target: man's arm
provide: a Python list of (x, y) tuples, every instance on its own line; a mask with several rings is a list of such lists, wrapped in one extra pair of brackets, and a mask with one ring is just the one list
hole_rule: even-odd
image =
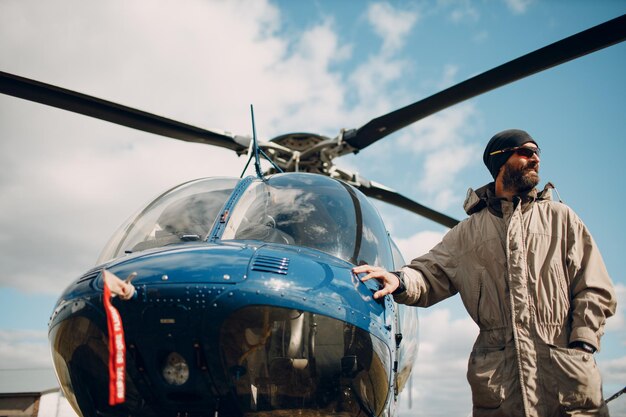
[(588, 344), (595, 350), (600, 349), (600, 339), (604, 332), (604, 326), (607, 318), (613, 315), (616, 309), (616, 298), (613, 286), (600, 253), (591, 235), (580, 219), (572, 211), (572, 221), (568, 238), (567, 270), (570, 281), (572, 328), (569, 345), (574, 348)]
[(363, 265), (353, 268), (355, 274), (366, 273), (360, 280), (365, 281), (375, 278), (383, 285), (381, 289), (374, 293), (375, 299), (391, 294), (398, 303), (427, 307), (453, 295), (458, 292), (450, 278), (457, 268), (457, 257), (454, 249), (462, 246), (458, 241), (458, 225), (445, 235), (443, 240), (427, 253), (413, 260), (400, 271), (391, 272), (381, 267)]

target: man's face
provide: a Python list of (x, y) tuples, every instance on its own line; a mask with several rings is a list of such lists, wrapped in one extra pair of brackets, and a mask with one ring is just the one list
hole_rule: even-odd
[[(540, 159), (538, 153), (533, 153), (532, 156), (525, 156), (515, 151), (503, 166), (501, 173), (503, 188), (517, 193), (525, 193), (535, 188), (539, 182), (539, 178), (538, 171), (539, 171)], [(522, 145), (524, 147), (534, 149), (538, 149), (535, 144), (530, 142)]]

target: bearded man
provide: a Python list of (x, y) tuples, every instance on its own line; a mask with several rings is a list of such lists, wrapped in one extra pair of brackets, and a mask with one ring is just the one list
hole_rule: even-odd
[(495, 181), (475, 191), (469, 190), (464, 207), (469, 216), (446, 234), (441, 242), (428, 253), (415, 259), (399, 271), (389, 272), (380, 267), (365, 265), (353, 268), (356, 274), (366, 273), (362, 280), (376, 279), (383, 285), (373, 298), (391, 294), (397, 302), (425, 308), (459, 292), (466, 309), (480, 330), (469, 359), (467, 377), (472, 390), (473, 415), (494, 417), (609, 416), (602, 394), (600, 375), (593, 354), (598, 351), (606, 319), (614, 314), (616, 307), (615, 292), (599, 251), (586, 227), (572, 209), (560, 202), (552, 200), (550, 183), (540, 192), (535, 188), (539, 182), (540, 150), (535, 140), (525, 131), (514, 129), (497, 133), (488, 143), (482, 158)]

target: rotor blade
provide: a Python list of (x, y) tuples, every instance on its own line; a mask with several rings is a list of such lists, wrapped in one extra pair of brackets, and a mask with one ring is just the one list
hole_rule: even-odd
[(345, 132), (343, 139), (358, 150), (362, 149), (390, 134), (415, 122), (446, 108), (504, 85), (620, 42), (626, 40), (626, 14), (614, 19), (554, 43), (485, 72), (417, 102), (372, 120), (358, 129)]
[(407, 210), (422, 216), (447, 227), (451, 228), (458, 224), (459, 221), (442, 213), (429, 208), (418, 203), (404, 196), (393, 190), (373, 182), (360, 179), (359, 183), (355, 185), (359, 190), (369, 197), (374, 198)]
[(235, 136), (226, 132), (219, 132), (207, 130), (128, 107), (80, 93), (0, 71), (0, 92), (5, 94), (67, 110), (147, 132), (180, 140), (213, 145), (241, 152), (247, 149), (247, 142), (250, 138)]

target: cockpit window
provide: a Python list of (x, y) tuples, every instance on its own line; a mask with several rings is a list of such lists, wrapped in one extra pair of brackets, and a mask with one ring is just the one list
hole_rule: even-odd
[(186, 241), (196, 241), (205, 239), (221, 209), (239, 180), (235, 178), (206, 178), (188, 182), (174, 188), (161, 195), (122, 225), (106, 245), (98, 260), (98, 264), (111, 260), (124, 254)]
[(258, 240), (269, 242), (303, 246), (319, 250), (353, 263), (368, 263), (376, 265), (392, 266), (391, 253), (385, 228), (377, 212), (365, 196), (351, 187), (339, 181), (312, 174), (297, 174), (291, 173), (272, 176), (266, 181), (254, 181), (247, 189), (234, 208), (222, 236), (223, 240)]
[(382, 416), (390, 392), (391, 354), (384, 342), (366, 331), (348, 323), (317, 314), (271, 306), (250, 306), (235, 312), (222, 324), (219, 343), (223, 365), (228, 373), (232, 391), (236, 395), (237, 405), (244, 417), (269, 417), (292, 416), (312, 417), (323, 416), (350, 417)]

